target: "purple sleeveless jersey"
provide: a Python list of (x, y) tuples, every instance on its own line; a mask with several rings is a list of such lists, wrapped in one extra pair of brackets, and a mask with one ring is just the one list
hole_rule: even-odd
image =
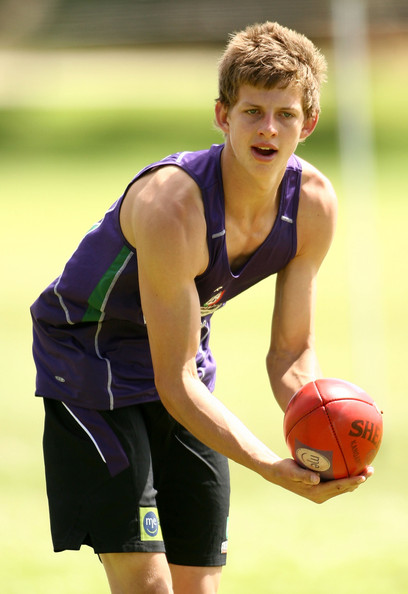
[[(37, 370), (36, 395), (57, 399), (84, 408), (106, 410), (137, 403), (152, 401), (159, 398), (154, 383), (153, 371), (146, 329), (140, 303), (136, 252), (123, 236), (119, 222), (120, 206), (125, 194), (108, 210), (103, 219), (92, 227), (82, 240), (60, 276), (45, 290), (31, 307), (34, 326), (33, 354)], [(168, 157), (143, 169), (128, 186), (149, 170), (166, 165), (175, 165), (184, 169), (196, 182), (201, 189), (206, 217), (209, 264), (207, 270), (195, 279), (201, 305), (202, 325), (202, 339), (196, 358), (199, 377), (212, 392), (215, 382), (215, 364), (209, 346), (210, 320), (213, 313), (230, 299), (265, 278), (281, 270), (296, 254), (296, 224), (301, 178), (301, 164), (295, 156), (290, 157), (282, 183), (279, 210), (273, 228), (263, 243), (239, 271), (232, 273), (226, 253), (224, 200), (220, 159), (223, 145), (214, 145), (209, 150), (179, 153)]]

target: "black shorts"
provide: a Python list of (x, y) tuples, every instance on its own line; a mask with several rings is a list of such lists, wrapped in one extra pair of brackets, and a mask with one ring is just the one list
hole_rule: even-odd
[(230, 490), (228, 460), (201, 443), (170, 416), (160, 402), (136, 405), (110, 411), (93, 411), (66, 405), (56, 400), (44, 399), (46, 413), (43, 444), (52, 537), (55, 551), (69, 549), (78, 550), (83, 543), (92, 546), (96, 553), (131, 552), (165, 552), (170, 563), (197, 566), (220, 566), (226, 563), (227, 535)]

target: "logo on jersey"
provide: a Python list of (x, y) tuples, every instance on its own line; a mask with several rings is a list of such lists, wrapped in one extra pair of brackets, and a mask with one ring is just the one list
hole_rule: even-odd
[(157, 508), (149, 507), (140, 507), (140, 524), (141, 540), (145, 542), (148, 541), (161, 541), (163, 540)]
[(214, 290), (213, 296), (201, 306), (201, 316), (203, 317), (212, 313), (224, 305), (225, 302), (221, 301), (226, 291), (221, 286)]

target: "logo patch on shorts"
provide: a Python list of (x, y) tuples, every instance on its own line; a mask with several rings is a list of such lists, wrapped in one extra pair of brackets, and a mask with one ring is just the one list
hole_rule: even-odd
[(229, 518), (228, 516), (226, 524), (226, 528), (225, 541), (224, 540), (221, 544), (221, 554), (227, 554), (228, 546), (228, 540), (229, 522)]
[(157, 508), (153, 507), (140, 507), (140, 525), (141, 541), (145, 542), (148, 541), (163, 541), (158, 512)]

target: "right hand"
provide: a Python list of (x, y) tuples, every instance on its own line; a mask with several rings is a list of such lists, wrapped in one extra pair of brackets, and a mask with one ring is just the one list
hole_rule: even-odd
[(329, 481), (320, 481), (319, 474), (302, 468), (292, 459), (283, 459), (276, 462), (272, 465), (273, 473), (273, 477), (264, 477), (272, 482), (315, 503), (320, 504), (336, 496), (353, 491), (366, 481), (373, 474), (374, 470), (372, 467), (367, 467), (363, 473), (357, 476)]

